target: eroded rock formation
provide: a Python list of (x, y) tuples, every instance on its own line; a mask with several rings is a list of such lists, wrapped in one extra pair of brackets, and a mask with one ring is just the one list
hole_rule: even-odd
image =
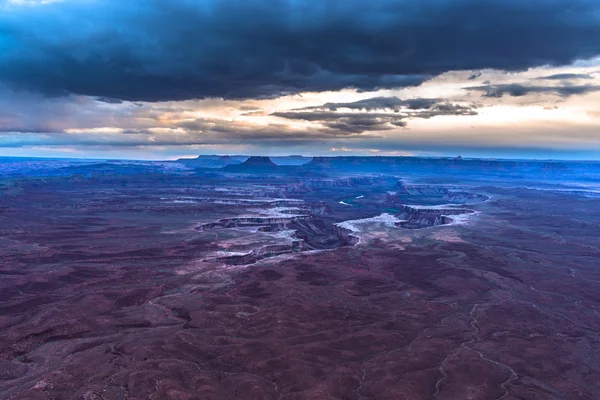
[(409, 229), (415, 229), (448, 224), (454, 222), (453, 215), (462, 215), (475, 213), (473, 210), (461, 208), (449, 208), (427, 207), (403, 205), (400, 212), (396, 216), (396, 217), (405, 221), (399, 222), (398, 226)]

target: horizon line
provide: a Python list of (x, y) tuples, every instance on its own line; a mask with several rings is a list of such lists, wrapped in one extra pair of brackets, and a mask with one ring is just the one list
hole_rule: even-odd
[(148, 159), (126, 158), (107, 158), (85, 157), (61, 157), (39, 156), (23, 156), (19, 155), (11, 156), (6, 156), (0, 155), (0, 159), (29, 159), (52, 160), (78, 160), (101, 161), (128, 161), (151, 162), (177, 162), (180, 160), (192, 160), (198, 157), (203, 156), (208, 157), (212, 156), (249, 157), (260, 157), (279, 158), (292, 157), (315, 158), (348, 158), (352, 157), (359, 158), (413, 158), (436, 159), (443, 159), (452, 160), (460, 158), (462, 160), (483, 160), (506, 161), (539, 161), (582, 162), (600, 162), (600, 159), (575, 159), (553, 158), (525, 158), (515, 157), (511, 158), (503, 157), (472, 157), (457, 155), (459, 156), (439, 156), (417, 155), (315, 155), (304, 155), (300, 154), (286, 155), (257, 155), (235, 154), (200, 154), (195, 157), (180, 157), (176, 159)]

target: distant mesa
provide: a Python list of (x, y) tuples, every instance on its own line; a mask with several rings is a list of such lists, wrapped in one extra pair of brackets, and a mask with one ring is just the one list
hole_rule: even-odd
[(362, 174), (366, 173), (383, 174), (417, 174), (446, 175), (484, 174), (495, 177), (510, 174), (514, 177), (529, 177), (539, 173), (548, 178), (554, 179), (575, 173), (589, 174), (591, 170), (597, 168), (597, 164), (583, 163), (567, 163), (549, 160), (504, 160), (465, 158), (460, 155), (453, 157), (439, 157), (435, 158), (404, 156), (378, 157), (358, 156), (340, 156), (308, 157), (297, 155), (268, 157), (264, 156), (222, 155), (202, 155), (195, 158), (181, 159), (175, 161), (189, 168), (199, 169), (208, 168), (221, 169), (226, 172), (261, 173), (273, 173), (309, 177), (326, 176), (331, 173), (343, 173)]
[(236, 164), (240, 164), (249, 158), (245, 156), (215, 155), (200, 155), (195, 158), (182, 158), (177, 160), (176, 162), (185, 164), (185, 165), (193, 167), (214, 168), (220, 168), (229, 165)]
[(282, 166), (296, 166), (303, 165), (309, 163), (312, 159), (312, 157), (305, 157), (301, 155), (291, 155), (287, 156), (275, 156), (270, 159), (276, 164)]
[(249, 158), (245, 162), (240, 165), (243, 166), (255, 166), (264, 167), (266, 166), (270, 167), (274, 167), (278, 166), (268, 157), (260, 156), (253, 156)]
[(229, 172), (244, 172), (248, 173), (257, 172), (274, 172), (278, 170), (279, 166), (272, 161), (269, 157), (257, 156), (251, 156), (244, 162), (240, 164), (234, 165), (228, 165), (224, 167), (224, 171)]

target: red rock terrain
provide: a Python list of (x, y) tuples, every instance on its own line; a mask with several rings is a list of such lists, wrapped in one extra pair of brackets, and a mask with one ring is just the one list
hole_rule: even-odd
[[(310, 217), (292, 221), (267, 221), (262, 232), (255, 226), (217, 225), (197, 230), (198, 226), (259, 214), (257, 210), (278, 207), (264, 202), (286, 193), (286, 182), (229, 181), (221, 177), (217, 183), (203, 178), (151, 178), (109, 176), (97, 178), (58, 178), (23, 181), (3, 189), (0, 220), (0, 399), (257, 399), (600, 399), (600, 241), (600, 204), (596, 198), (574, 193), (495, 187), (473, 188), (473, 193), (491, 200), (466, 207), (478, 212), (465, 223), (414, 229), (365, 225), (366, 238), (355, 246), (335, 238), (334, 223), (378, 216), (391, 182), (369, 180), (339, 185), (304, 185), (311, 190), (293, 195)], [(303, 248), (283, 248), (246, 266), (228, 262), (224, 257), (282, 244), (303, 239)], [(281, 233), (288, 229), (298, 232), (291, 240)], [(261, 200), (257, 204), (226, 199)], [(340, 200), (357, 199), (345, 206)]]

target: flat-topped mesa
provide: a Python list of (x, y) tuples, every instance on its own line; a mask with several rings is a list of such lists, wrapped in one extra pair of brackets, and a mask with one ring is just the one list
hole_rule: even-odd
[(221, 168), (228, 165), (240, 164), (248, 158), (244, 156), (216, 155), (200, 155), (195, 158), (181, 158), (176, 161), (180, 163), (184, 164), (190, 167), (211, 168)]
[(240, 164), (234, 165), (230, 165), (226, 166), (223, 170), (227, 172), (243, 172), (247, 173), (258, 172), (266, 172), (277, 171), (280, 167), (272, 161), (269, 157), (255, 156), (251, 156), (244, 162)]
[(303, 165), (308, 163), (313, 159), (310, 157), (305, 157), (301, 155), (291, 155), (289, 156), (275, 156), (271, 157), (271, 161), (278, 165), (283, 166), (298, 166)]
[(264, 156), (251, 156), (241, 165), (246, 166), (270, 166), (274, 167), (278, 166), (268, 157)]
[(302, 166), (304, 170), (325, 172), (370, 173), (376, 172), (389, 174), (416, 175), (421, 175), (425, 174), (437, 176), (465, 176), (471, 174), (506, 178), (507, 174), (519, 179), (529, 179), (542, 177), (546, 179), (555, 180), (569, 176), (587, 176), (598, 173), (599, 163), (545, 161), (535, 160), (503, 160), (463, 158), (462, 156), (438, 158), (403, 156), (395, 157), (342, 156), (338, 157), (315, 157), (308, 163)]

